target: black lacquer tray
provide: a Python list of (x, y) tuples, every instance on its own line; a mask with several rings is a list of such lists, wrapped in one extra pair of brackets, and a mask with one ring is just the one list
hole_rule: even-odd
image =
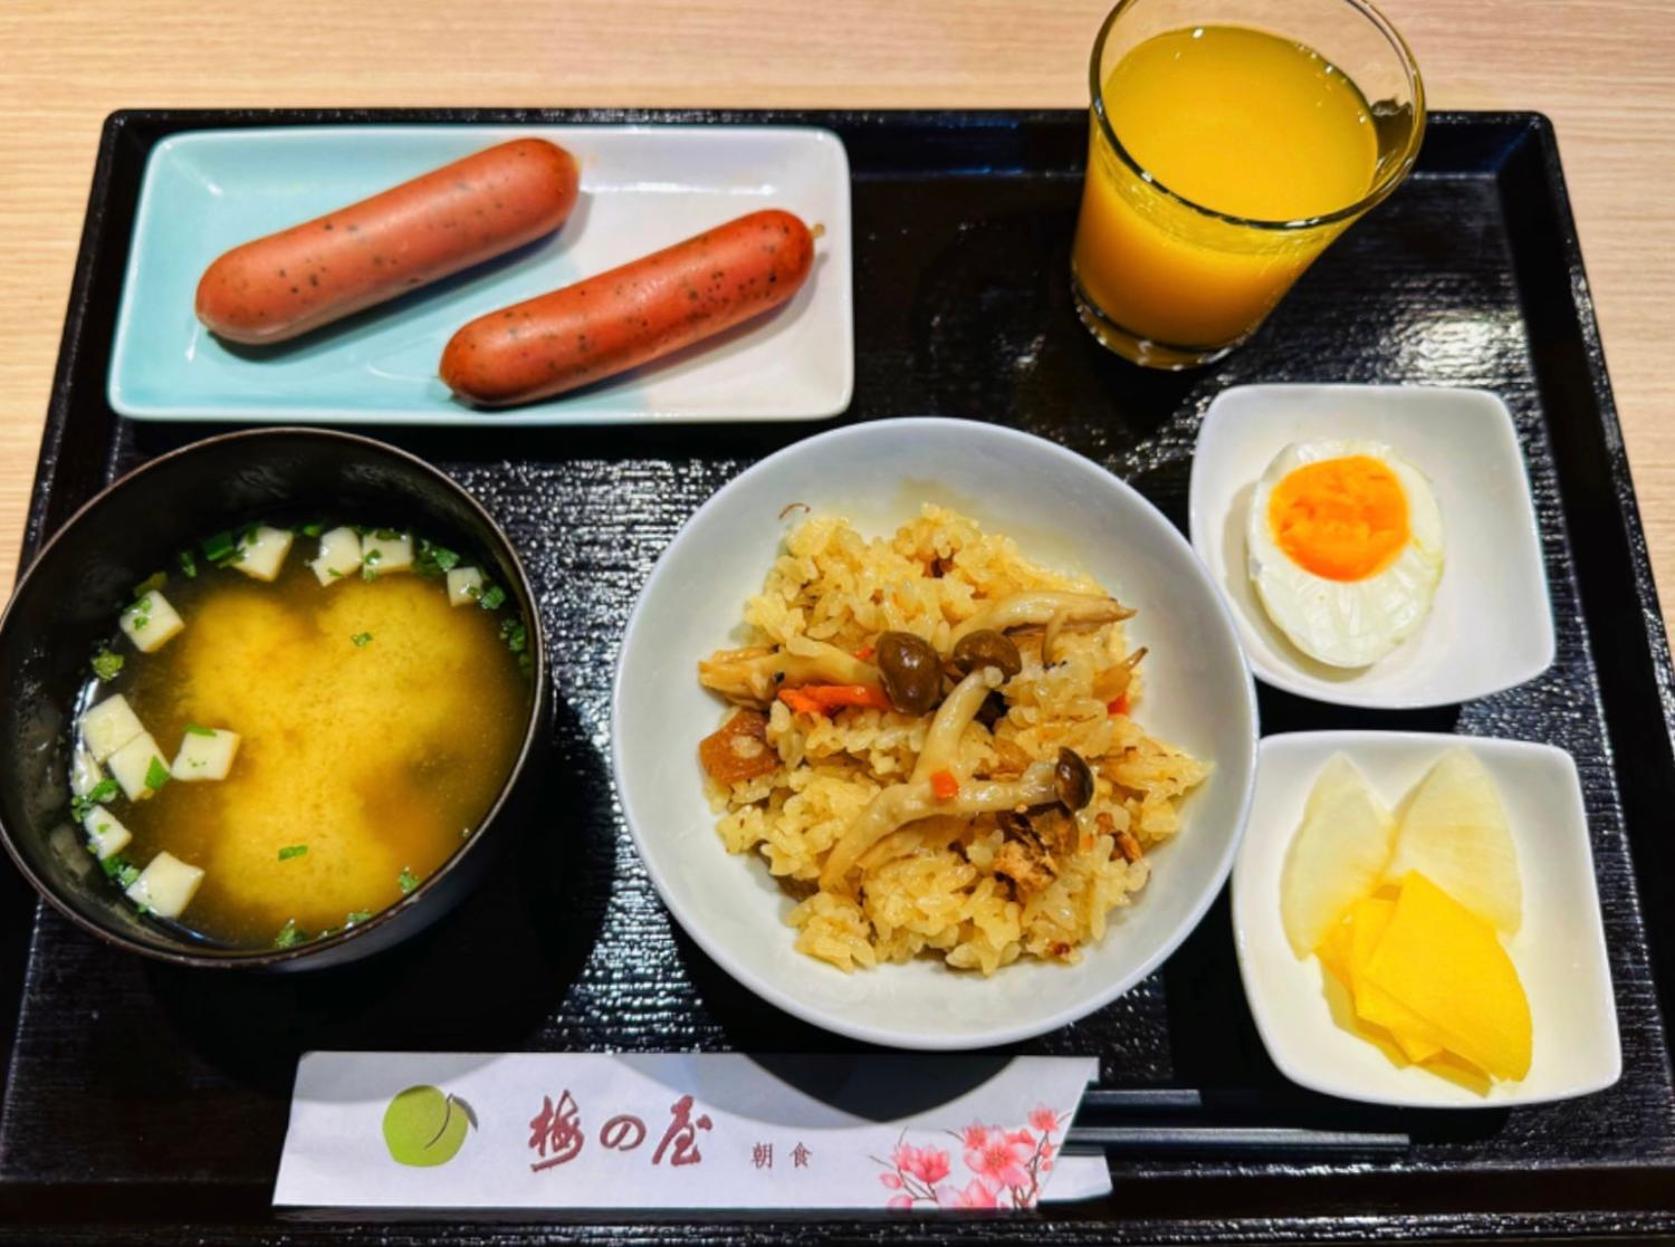
[(1614, 1089), (1573, 1102), (1509, 1111), (1411, 1114), (1332, 1104), (1291, 1088), (1268, 1063), (1243, 1005), (1224, 900), (1161, 973), (1107, 1009), (1019, 1051), (1098, 1055), (1107, 1089), (1196, 1088), (1202, 1107), (1181, 1109), (1183, 1123), (1310, 1124), (1407, 1133), (1411, 1145), (1392, 1151), (1316, 1155), (1210, 1146), (1113, 1150), (1113, 1197), (1002, 1221), (811, 1217), (566, 1219), (538, 1224), (280, 1222), (268, 1206), (297, 1052), (305, 1048), (858, 1051), (770, 1009), (736, 986), (670, 924), (619, 823), (607, 768), (609, 679), (624, 618), (655, 557), (696, 506), (749, 462), (812, 431), (805, 425), (547, 430), (379, 433), (440, 464), (483, 499), (522, 548), (537, 583), (558, 688), (547, 825), (529, 827), (494, 879), (454, 917), (389, 957), (327, 977), (266, 978), (184, 973), (111, 953), (38, 904), (8, 865), (0, 866), (0, 1041), (8, 1058), (0, 1125), (0, 1242), (469, 1243), (620, 1238), (640, 1242), (1015, 1241), (1654, 1236), (1675, 1232), (1675, 1110), (1666, 1024), (1675, 954), (1675, 857), (1669, 827), (1675, 682), (1550, 124), (1534, 114), (1434, 116), (1417, 174), (1315, 266), (1252, 344), (1210, 371), (1148, 375), (1104, 355), (1075, 321), (1066, 265), (1087, 135), (1083, 113), (422, 112), (124, 112), (105, 124), (28, 524), (24, 560), (100, 485), (153, 454), (214, 429), (126, 424), (106, 407), (103, 388), (137, 192), (148, 152), (165, 135), (204, 127), (388, 122), (763, 122), (830, 126), (846, 140), (853, 168), (857, 381), (849, 421), (928, 412), (1014, 424), (1072, 446), (1136, 484), (1184, 528), (1190, 452), (1201, 412), (1224, 387), (1266, 380), (1472, 385), (1497, 391), (1513, 409), (1534, 488), (1558, 633), (1557, 664), (1534, 683), (1457, 707), (1407, 714), (1342, 711), (1263, 691), (1264, 729), (1377, 726), (1548, 740), (1573, 752), (1583, 777), (1622, 1033), (1624, 1074)]

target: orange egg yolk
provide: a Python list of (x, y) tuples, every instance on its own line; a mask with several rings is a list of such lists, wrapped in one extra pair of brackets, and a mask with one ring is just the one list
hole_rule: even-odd
[(1392, 561), (1409, 540), (1408, 500), (1396, 475), (1383, 461), (1367, 455), (1354, 455), (1309, 463), (1288, 473), (1271, 492), (1267, 518), (1277, 545), (1293, 563), (1320, 577), (1336, 581), (1358, 581), (1379, 572)]

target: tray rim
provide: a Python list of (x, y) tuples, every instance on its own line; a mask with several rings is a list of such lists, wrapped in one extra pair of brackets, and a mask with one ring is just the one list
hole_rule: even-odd
[[(931, 124), (955, 115), (971, 125), (1010, 127), (1081, 117), (1082, 109), (691, 109), (118, 109), (104, 121), (24, 532), (23, 561), (33, 556), (49, 523), (63, 518), (41, 485), (59, 469), (100, 230), (108, 211), (108, 184), (116, 148), (127, 125), (151, 122), (197, 128), (241, 128), (248, 125), (474, 121), (579, 123), (831, 124), (834, 119), (850, 125)], [(1651, 691), (1665, 726), (1655, 743), (1660, 759), (1675, 769), (1675, 676), (1606, 365), (1552, 123), (1541, 113), (1522, 111), (1434, 113), (1430, 122), (1440, 128), (1474, 125), (1506, 126), (1515, 144), (1533, 140), (1544, 178), (1552, 188), (1564, 268), (1573, 276), (1568, 311), (1576, 317), (1591, 401), (1597, 412), (1618, 505), (1616, 536), (1624, 541), (1640, 616), (1633, 629), (1656, 679)], [(1666, 1185), (1645, 1186), (1667, 1167), (1627, 1165), (1596, 1171), (1658, 1193), (1659, 1198), (1611, 1212), (1592, 1201), (1580, 1209), (1404, 1213), (1394, 1208), (1377, 1218), (1378, 1232), (1400, 1239), (1515, 1234), (1655, 1235), (1675, 1231), (1675, 1207)], [(1181, 1220), (1179, 1212), (1127, 1223), (1125, 1229), (1171, 1241), (1227, 1236), (1255, 1241), (1314, 1234), (1365, 1237), (1364, 1210), (1338, 1201), (1339, 1212), (1323, 1216), (1276, 1213)], [(1074, 1241), (1101, 1241), (1109, 1223), (1070, 1217), (1049, 1222), (1038, 1218), (1005, 1222), (928, 1222), (900, 1227), (902, 1238), (917, 1241), (1037, 1240), (1046, 1230)], [(686, 1242), (734, 1240), (716, 1223), (692, 1219), (643, 1223), (637, 1238)], [(760, 1224), (764, 1236), (783, 1230), (790, 1240), (872, 1235), (865, 1223), (793, 1221)], [(565, 1222), (537, 1224), (538, 1231), (567, 1242), (611, 1234), (610, 1223), (601, 1218), (594, 1227)], [(264, 1242), (288, 1238), (293, 1226), (244, 1222), (237, 1241)], [(71, 476), (101, 480), (107, 464), (65, 465)], [(0, 1224), (0, 1241), (30, 1238), (28, 1226)], [(10, 1030), (0, 1030), (0, 1058), (9, 1070)], [(1513, 1174), (1479, 1170), (1490, 1187)], [(1614, 772), (1621, 766), (1615, 740), (1607, 741)], [(21, 925), (32, 930), (36, 913), (25, 906)], [(494, 1227), (483, 1225), (479, 1236), (487, 1242)], [(1344, 1180), (1346, 1191), (1362, 1185), (1354, 1178)], [(221, 1200), (209, 1199), (211, 1218)], [(1589, 644), (1600, 644), (1589, 627)]]

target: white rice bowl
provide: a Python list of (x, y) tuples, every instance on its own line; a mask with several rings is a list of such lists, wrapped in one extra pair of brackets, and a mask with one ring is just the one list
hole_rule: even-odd
[[(761, 462), (721, 489), (681, 530), (654, 568), (625, 632), (613, 698), (613, 765), (626, 819), (653, 881), (674, 916), (709, 956), (763, 999), (815, 1025), (868, 1042), (917, 1049), (969, 1049), (1013, 1041), (1053, 1030), (1103, 1006), (1155, 970), (1191, 931), (1225, 882), (1252, 790), (1257, 729), (1254, 689), (1227, 610), (1201, 564), (1173, 525), (1138, 493), (1093, 463), (1046, 441), (996, 426), (941, 419), (906, 419), (852, 426), (802, 441)], [(1148, 731), (1211, 765), (1210, 775), (1183, 803), (1181, 830), (1149, 857), (1151, 877), (1072, 966), (1024, 959), (988, 977), (957, 971), (930, 957), (849, 974), (797, 951), (787, 918), (796, 904), (755, 854), (731, 855), (719, 836), (697, 757), (697, 742), (718, 727), (724, 703), (696, 682), (697, 662), (738, 637), (742, 604), (758, 592), (786, 534), (812, 510), (846, 517), (866, 535), (888, 535), (928, 503), (947, 506), (1016, 541), (1024, 557), (1059, 570), (1090, 575), (1139, 613), (1123, 626), (1132, 645), (1147, 645), (1143, 700), (1134, 714)]]

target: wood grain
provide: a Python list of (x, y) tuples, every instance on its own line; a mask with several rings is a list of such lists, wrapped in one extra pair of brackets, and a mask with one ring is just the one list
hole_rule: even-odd
[[(443, 0), (289, 0), (283, 4), (189, 5), (178, 0), (9, 0), (0, 9), (0, 343), (0, 594), (9, 592), (100, 123), (121, 106), (393, 105), (1074, 106), (1083, 102), (1083, 62), (1107, 0), (842, 0), (816, 7), (794, 0), (531, 0), (508, 6)], [(1539, 108), (1557, 125), (1659, 583), (1675, 575), (1675, 426), (1662, 417), (1675, 403), (1675, 373), (1666, 344), (1675, 338), (1675, 202), (1664, 188), (1675, 157), (1675, 23), (1664, 0), (1387, 0), (1383, 7), (1416, 49), (1434, 108)]]

